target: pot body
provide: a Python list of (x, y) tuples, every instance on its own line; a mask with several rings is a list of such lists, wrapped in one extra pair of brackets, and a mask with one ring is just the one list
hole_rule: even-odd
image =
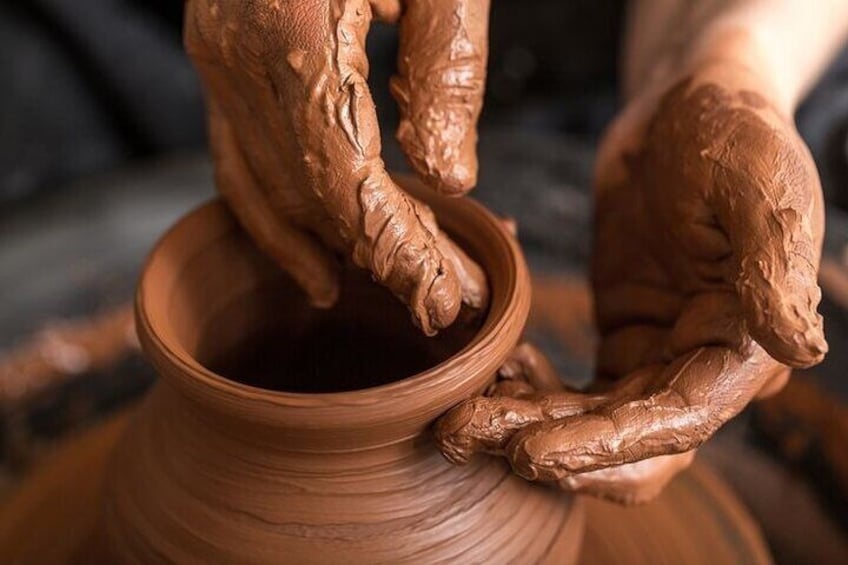
[[(148, 261), (137, 296), (136, 309), (139, 339), (160, 377), (117, 448), (107, 477), (100, 546), (110, 560), (123, 562), (310, 563), (552, 562), (565, 563), (575, 560), (582, 534), (582, 510), (571, 496), (530, 484), (514, 475), (502, 461), (480, 456), (464, 467), (451, 466), (436, 450), (428, 434), (431, 422), (458, 401), (483, 391), (519, 339), (529, 310), (529, 277), (517, 244), (494, 217), (476, 203), (432, 197), (408, 181), (405, 185), (432, 206), (441, 224), (482, 266), (490, 278), (491, 303), (485, 319), (469, 335), (447, 333), (436, 342), (415, 334), (404, 314), (393, 314), (394, 298), (375, 295), (384, 291), (352, 274), (346, 277), (341, 306), (328, 313), (313, 313), (298, 290), (254, 249), (222, 204), (210, 203), (186, 217), (161, 240)], [(371, 325), (392, 326), (391, 338), (369, 345), (381, 361), (388, 357), (395, 343), (407, 342), (429, 360), (427, 368), (406, 375), (399, 364), (393, 379), (366, 380), (367, 388), (356, 388), (357, 379), (336, 379), (337, 392), (295, 393), (259, 388), (216, 373), (210, 360), (261, 329), (285, 323), (273, 349), (299, 351), (307, 328), (315, 335), (328, 335), (320, 316), (336, 316), (344, 328), (372, 316)], [(361, 358), (363, 351), (336, 351), (334, 338), (321, 349), (327, 357)], [(305, 378), (302, 374), (286, 375), (288, 361), (274, 375), (289, 383)], [(268, 353), (253, 351), (253, 360)]]
[(503, 461), (480, 457), (462, 468), (449, 465), (425, 436), (382, 448), (338, 453), (286, 453), (284, 436), (277, 441), (234, 433), (229, 421), (198, 411), (165, 384), (157, 387), (120, 447), (107, 492), (106, 525), (110, 552), (122, 562), (229, 563), (433, 563), (496, 563), (569, 562), (576, 557), (582, 532), (582, 514), (571, 497), (532, 485), (513, 475)]

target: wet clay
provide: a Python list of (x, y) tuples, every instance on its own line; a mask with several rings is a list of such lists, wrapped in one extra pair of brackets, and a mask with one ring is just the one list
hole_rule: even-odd
[[(529, 480), (554, 481), (567, 490), (586, 491), (627, 503), (643, 501), (656, 494), (674, 473), (690, 464), (692, 451), (757, 396), (772, 394), (786, 383), (790, 366), (801, 367), (819, 363), (827, 349), (817, 308), (821, 293), (815, 281), (824, 230), (821, 191), (813, 162), (793, 126), (744, 80), (744, 72), (728, 78), (725, 66), (710, 80), (713, 69), (671, 87), (645, 125), (631, 130), (619, 163), (599, 165), (593, 280), (596, 318), (601, 335), (598, 353), (599, 386), (585, 393), (564, 390), (472, 399), (451, 410), (438, 427), (440, 448), (456, 463), (466, 462), (477, 450), (505, 455), (516, 472)], [(627, 137), (614, 125), (611, 136)]]
[[(296, 285), (279, 286), (280, 270), (256, 249), (223, 204), (212, 203), (187, 216), (159, 242), (145, 268), (136, 301), (139, 338), (146, 354), (161, 377), (120, 440), (106, 478), (100, 534), (90, 545), (92, 553), (105, 552), (105, 560), (124, 562), (245, 562), (254, 563), (331, 561), (341, 555), (351, 563), (493, 562), (573, 562), (579, 550), (583, 515), (578, 501), (567, 494), (535, 486), (515, 476), (503, 461), (481, 458), (460, 468), (447, 463), (431, 441), (431, 423), (448, 408), (487, 389), (516, 346), (528, 316), (530, 296), (529, 276), (515, 238), (504, 231), (500, 221), (473, 201), (426, 196), (442, 224), (485, 270), (489, 284), (489, 309), (474, 335), (453, 340), (447, 331), (427, 362), (438, 362), (411, 376), (402, 373), (416, 369), (409, 359), (381, 386), (321, 394), (285, 392), (250, 386), (211, 372), (212, 351), (237, 351), (245, 335), (275, 335), (261, 327), (273, 318), (308, 331), (314, 311)], [(357, 325), (372, 311), (358, 300), (346, 308), (347, 293), (384, 291), (355, 278), (342, 285), (339, 302), (345, 317), (333, 323)], [(316, 365), (342, 373), (318, 383), (334, 389), (378, 383), (352, 380), (358, 361), (348, 359), (352, 372), (336, 361), (315, 360)], [(411, 335), (427, 341), (406, 324), (410, 334), (382, 335), (366, 357), (378, 365), (375, 355), (388, 354)], [(281, 389), (303, 376), (301, 366), (289, 378), (285, 364), (274, 379)], [(279, 350), (304, 349), (300, 340), (277, 342)], [(402, 317), (390, 312), (385, 322), (402, 322)], [(244, 364), (233, 363), (234, 374), (243, 374)], [(338, 355), (333, 347), (325, 347), (323, 356)], [(523, 374), (511, 362), (503, 370)]]
[[(454, 463), (463, 465), (468, 463), (470, 454), (479, 451), (503, 455), (514, 435), (533, 424), (556, 420), (563, 420), (582, 413), (593, 406), (600, 407), (610, 399), (604, 394), (587, 394), (568, 389), (544, 355), (530, 344), (524, 343), (517, 347), (499, 371), (497, 381), (487, 389), (486, 396), (469, 400), (452, 410), (438, 421), (435, 430), (436, 441), (445, 456)], [(547, 476), (540, 480), (558, 481), (558, 486), (564, 490), (588, 494), (626, 505), (646, 502), (656, 497), (676, 474), (690, 465), (695, 453), (690, 451), (676, 455), (654, 457), (633, 463), (573, 475)]]
[(339, 295), (339, 266), (335, 253), (350, 257), (408, 306), (415, 324), (428, 336), (448, 326), (457, 318), (462, 304), (481, 309), (486, 299), (484, 273), (439, 229), (429, 208), (408, 194), (389, 177), (384, 168), (376, 111), (366, 83), (368, 68), (364, 42), (373, 17), (400, 21), (399, 72), (391, 84), (402, 114), (398, 136), (415, 170), (432, 191), (460, 195), (476, 184), (476, 124), (481, 108), (486, 62), (488, 0), (415, 1), (401, 5), (395, 1), (337, 0), (326, 2), (219, 2), (211, 0), (186, 1), (184, 39), (204, 85), (217, 188), (254, 241), (306, 290), (314, 306), (334, 305)]

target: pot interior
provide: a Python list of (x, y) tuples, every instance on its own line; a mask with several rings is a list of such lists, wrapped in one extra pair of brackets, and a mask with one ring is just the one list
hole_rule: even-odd
[[(238, 289), (224, 297), (214, 297), (208, 303), (220, 305), (196, 329), (194, 358), (209, 370), (227, 379), (267, 390), (300, 393), (325, 393), (358, 390), (386, 384), (409, 377), (436, 366), (457, 353), (471, 341), (481, 326), (483, 316), (456, 323), (434, 337), (427, 337), (413, 325), (407, 309), (383, 287), (371, 281), (367, 272), (352, 266), (343, 270), (340, 300), (332, 309), (317, 309), (311, 306), (293, 280), (255, 256), (255, 265), (245, 265), (245, 283), (237, 283), (231, 287)], [(226, 268), (226, 256), (219, 255), (220, 268)]]
[(302, 440), (304, 449), (318, 441), (335, 449), (348, 449), (350, 444), (380, 446), (418, 436), (441, 414), (459, 401), (484, 390), (520, 338), (530, 310), (530, 280), (516, 239), (505, 231), (500, 220), (472, 200), (440, 197), (418, 182), (407, 178), (401, 186), (431, 206), (442, 228), (488, 273), (490, 305), (470, 326), (465, 319), (430, 339), (413, 326), (407, 310), (386, 289), (369, 281), (369, 274), (354, 268), (344, 269), (340, 304), (329, 310), (313, 309), (295, 283), (254, 246), (221, 201), (212, 201), (184, 217), (159, 241), (146, 263), (136, 298), (136, 315), (139, 338), (146, 354), (163, 379), (206, 408), (249, 421)]

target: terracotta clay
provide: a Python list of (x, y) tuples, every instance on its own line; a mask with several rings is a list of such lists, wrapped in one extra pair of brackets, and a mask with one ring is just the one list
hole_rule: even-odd
[[(767, 546), (754, 519), (734, 495), (732, 489), (702, 465), (696, 463), (690, 470), (680, 475), (653, 503), (624, 511), (614, 505), (587, 498), (580, 500), (586, 511), (586, 527), (579, 563), (625, 563), (630, 564), (681, 563), (694, 564), (735, 563), (772, 564)], [(35, 563), (41, 565), (62, 565), (72, 562), (89, 564), (105, 562), (80, 552), (80, 547), (96, 526), (98, 501), (102, 496), (103, 477), (111, 454), (127, 424), (132, 423), (133, 411), (124, 411), (64, 443), (59, 450), (40, 465), (0, 508), (0, 563)], [(332, 563), (339, 562), (337, 554), (326, 559)], [(525, 530), (516, 535), (529, 535)], [(287, 561), (284, 555), (279, 561)]]
[(614, 125), (599, 156), (593, 280), (596, 318), (601, 335), (597, 368), (604, 385), (589, 393), (567, 391), (472, 399), (453, 409), (439, 424), (440, 447), (452, 461), (465, 462), (478, 450), (506, 455), (517, 473), (531, 480), (555, 481), (568, 490), (587, 491), (624, 502), (637, 502), (648, 498), (691, 460), (691, 452), (758, 395), (772, 394), (785, 384), (790, 366), (803, 367), (820, 362), (827, 348), (817, 307), (821, 294), (815, 280), (823, 238), (823, 209), (820, 185), (812, 159), (787, 117), (759, 93), (767, 91), (744, 69), (724, 63), (709, 66), (671, 87), (651, 111), (637, 104)]
[(306, 289), (314, 305), (332, 306), (339, 294), (339, 267), (333, 252), (340, 252), (368, 270), (410, 308), (414, 322), (429, 336), (453, 323), (463, 302), (477, 309), (484, 305), (486, 284), (481, 270), (440, 230), (427, 207), (398, 188), (385, 171), (375, 108), (366, 82), (368, 67), (364, 43), (373, 16), (400, 21), (399, 72), (391, 84), (402, 114), (398, 137), (413, 167), (435, 191), (461, 195), (476, 183), (476, 124), (481, 108), (487, 50), (488, 0), (405, 1), (402, 13), (399, 1), (335, 0), (327, 2), (227, 2), (191, 0), (186, 2), (185, 43), (204, 83), (218, 189), (255, 242)]
[(43, 391), (48, 387), (68, 380), (79, 374), (108, 368), (117, 364), (138, 347), (133, 324), (132, 309), (128, 303), (99, 314), (89, 319), (52, 321), (26, 341), (0, 354), (0, 405), (14, 403)]
[[(447, 464), (430, 439), (429, 424), (449, 407), (489, 386), (498, 368), (518, 378), (529, 373), (521, 349), (511, 357), (527, 319), (530, 296), (529, 275), (514, 237), (505, 232), (500, 221), (474, 202), (427, 196), (441, 222), (486, 271), (492, 293), (488, 310), (477, 332), (452, 328), (434, 339), (424, 337), (387, 306), (396, 304), (382, 288), (346, 269), (341, 275), (339, 307), (349, 328), (368, 336), (376, 326), (394, 333), (364, 350), (355, 339), (347, 345), (372, 361), (383, 355), (395, 375), (392, 382), (377, 381), (335, 342), (322, 355), (343, 357), (349, 368), (313, 358), (310, 366), (343, 373), (305, 372), (305, 364), (276, 365), (272, 369), (238, 361), (251, 357), (244, 343), (259, 335), (285, 336), (276, 343), (276, 359), (294, 359), (311, 348), (311, 329), (338, 323), (336, 310), (313, 310), (302, 292), (253, 246), (222, 203), (212, 203), (187, 216), (159, 242), (145, 269), (136, 302), (139, 338), (161, 378), (119, 442), (106, 482), (101, 537), (89, 546), (120, 562), (327, 562), (342, 558), (348, 562), (572, 562), (578, 553), (583, 514), (574, 497), (530, 484), (514, 475), (503, 461), (480, 458), (463, 468)], [(433, 343), (424, 371), (390, 355), (392, 347), (416, 347), (421, 343)], [(242, 384), (261, 373), (264, 387), (348, 391), (317, 394), (274, 390)], [(229, 351), (243, 352), (220, 364), (229, 371), (230, 380), (206, 368)], [(423, 197), (428, 190), (416, 182), (405, 187)]]

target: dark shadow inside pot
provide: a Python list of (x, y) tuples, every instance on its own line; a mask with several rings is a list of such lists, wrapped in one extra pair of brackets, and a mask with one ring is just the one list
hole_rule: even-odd
[(379, 386), (410, 377), (435, 366), (456, 354), (472, 340), (482, 323), (482, 315), (475, 321), (461, 321), (433, 337), (427, 337), (413, 325), (407, 309), (384, 288), (373, 282), (367, 272), (350, 266), (343, 272), (343, 284), (339, 302), (331, 309), (317, 309), (310, 306), (294, 282), (283, 273), (257, 280), (255, 285), (229, 298), (225, 304), (204, 321), (195, 355), (198, 362), (219, 375), (244, 384), (270, 390), (300, 393), (324, 393), (349, 391)]
[[(520, 337), (529, 311), (529, 277), (515, 239), (504, 231), (499, 220), (473, 201), (429, 196), (442, 228), (488, 273), (490, 307), (479, 315), (463, 310), (457, 323), (430, 338), (414, 326), (406, 307), (385, 288), (371, 280), (369, 272), (350, 266), (342, 269), (340, 299), (332, 309), (314, 309), (296, 283), (255, 246), (220, 201), (211, 202), (183, 218), (159, 242), (147, 262), (137, 294), (136, 315), (139, 338), (147, 356), (161, 376), (198, 401), (228, 413), (237, 408), (241, 417), (280, 425), (293, 425), (307, 409), (311, 429), (319, 419), (334, 434), (357, 424), (374, 428), (377, 421), (397, 423), (400, 417), (407, 418), (399, 429), (387, 428), (387, 437), (411, 437), (458, 400), (483, 391)], [(362, 408), (376, 401), (375, 391), (385, 391), (395, 402), (386, 404), (379, 412)]]

